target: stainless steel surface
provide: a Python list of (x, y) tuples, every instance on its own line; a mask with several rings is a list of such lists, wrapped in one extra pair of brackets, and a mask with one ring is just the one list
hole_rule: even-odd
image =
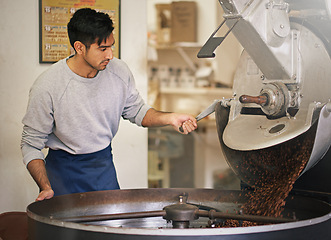
[[(224, 18), (227, 25), (232, 28), (234, 22), (239, 21), (232, 31), (245, 50), (241, 59), (235, 76), (233, 89), (235, 97), (231, 103), (231, 112), (228, 127), (224, 134), (224, 141), (229, 147), (239, 150), (254, 150), (276, 145), (295, 137), (307, 131), (318, 118), (318, 114), (322, 107), (329, 102), (331, 97), (330, 93), (331, 83), (329, 77), (331, 73), (331, 62), (330, 58), (331, 48), (330, 44), (331, 34), (328, 27), (331, 23), (331, 19), (329, 14), (330, 0), (313, 2), (306, 0), (301, 1), (289, 0), (248, 0), (244, 1), (234, 0), (221, 0), (220, 3), (225, 13)], [(267, 97), (267, 101), (262, 104), (257, 104), (253, 102), (240, 102), (239, 98), (243, 95), (254, 96), (262, 95)], [(273, 132), (278, 128), (278, 122), (283, 126), (282, 131)], [(242, 114), (242, 110), (249, 110), (250, 114)], [(309, 11), (313, 15), (298, 14)], [(244, 136), (249, 136), (249, 141)], [(258, 110), (263, 110), (259, 114)]]
[[(299, 138), (315, 126), (319, 125), (314, 137), (316, 142), (311, 143), (312, 148), (310, 158), (303, 173), (317, 164), (330, 147), (331, 141), (331, 118), (327, 107), (331, 98), (331, 66), (331, 33), (329, 29), (331, 23), (330, 12), (330, 0), (321, 0), (314, 2), (306, 0), (299, 1), (293, 0), (221, 0), (219, 5), (223, 6), (225, 23), (230, 27), (237, 22), (232, 32), (245, 49), (242, 55), (235, 75), (233, 87), (234, 99), (222, 104), (230, 107), (228, 121), (221, 132), (220, 141), (234, 153), (227, 156), (229, 164), (238, 175), (248, 183), (255, 184), (259, 170), (254, 178), (249, 170), (252, 166), (240, 170), (236, 169), (243, 159), (243, 151), (245, 156), (261, 151), (265, 152), (280, 145), (287, 144), (293, 139)], [(274, 175), (278, 172), (280, 165), (271, 164), (260, 168), (271, 168)], [(255, 168), (260, 165), (256, 159)], [(282, 157), (282, 161), (287, 161), (286, 157)], [(299, 149), (292, 151), (304, 151)]]
[(268, 225), (253, 227), (223, 228), (206, 228), (208, 218), (201, 217), (191, 223), (189, 229), (173, 229), (171, 224), (161, 217), (142, 219), (135, 219), (104, 221), (82, 224), (57, 220), (57, 218), (81, 215), (91, 215), (110, 214), (127, 212), (156, 211), (162, 210), (166, 206), (178, 203), (179, 196), (184, 194), (188, 196), (187, 202), (194, 204), (200, 208), (210, 207), (216, 209), (221, 213), (236, 213), (245, 201), (245, 195), (238, 191), (224, 191), (208, 189), (137, 189), (133, 190), (118, 190), (65, 195), (44, 201), (30, 204), (27, 209), (29, 220), (29, 235), (31, 239), (109, 239), (211, 239), (290, 239), (311, 239), (312, 235), (319, 237), (318, 239), (327, 239), (323, 237), (330, 234), (331, 228), (324, 228), (331, 225), (330, 205), (313, 199), (297, 197), (289, 198), (283, 216), (295, 216), (300, 221), (289, 223)]
[[(331, 73), (331, 60), (323, 41), (310, 30), (294, 21), (290, 21), (291, 32), (281, 46), (275, 47), (270, 46), (265, 38), (268, 25), (260, 21), (259, 17), (265, 18), (268, 11), (265, 7), (258, 7), (249, 13), (247, 19), (243, 18), (232, 31), (246, 49), (242, 56), (235, 76), (233, 90), (236, 97), (232, 102), (229, 123), (224, 133), (224, 141), (229, 147), (239, 150), (251, 150), (263, 148), (279, 144), (297, 136), (308, 130), (317, 119), (318, 113), (323, 106), (329, 102), (331, 85), (329, 77)], [(239, 103), (239, 96), (244, 95), (258, 96), (262, 94), (268, 94), (272, 100), (269, 105), (263, 106), (253, 103)], [(279, 123), (284, 124), (285, 128), (276, 134), (270, 134), (269, 130)], [(242, 109), (261, 109), (264, 113), (241, 114)], [(287, 68), (291, 68), (291, 73), (283, 73)], [(257, 28), (251, 32), (250, 28)], [(273, 63), (277, 57), (277, 64)], [(249, 136), (249, 140), (243, 136)], [(261, 1), (256, 1), (263, 5)]]

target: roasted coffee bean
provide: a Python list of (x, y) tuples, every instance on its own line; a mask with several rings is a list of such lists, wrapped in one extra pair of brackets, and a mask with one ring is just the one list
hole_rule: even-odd
[[(295, 138), (281, 144), (269, 148), (252, 151), (241, 152), (241, 160), (240, 165), (236, 166), (239, 174), (247, 183), (253, 187), (253, 190), (249, 190), (245, 191), (246, 202), (242, 206), (243, 213), (253, 215), (277, 217), (282, 217), (282, 213), (284, 208), (286, 199), (293, 187), (293, 185), (300, 175), (309, 160), (312, 151), (317, 125), (315, 124), (306, 132)], [(241, 222), (234, 220), (226, 220), (222, 227), (228, 227), (251, 226), (261, 225), (261, 223), (257, 223), (246, 221)]]

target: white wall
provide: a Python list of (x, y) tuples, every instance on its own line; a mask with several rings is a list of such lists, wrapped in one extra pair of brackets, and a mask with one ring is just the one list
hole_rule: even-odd
[[(148, 87), (147, 74), (147, 19), (147, 13), (146, 0), (121, 0), (121, 7), (122, 11), (121, 20), (121, 57), (129, 66), (135, 77), (137, 87), (143, 98), (147, 101), (147, 91)], [(148, 164), (148, 133), (147, 129), (140, 128), (127, 121), (122, 121), (120, 125), (120, 129), (113, 142), (114, 161), (117, 168), (118, 177), (121, 188), (140, 188), (148, 186), (147, 168)]]
[[(27, 205), (34, 201), (38, 193), (38, 189), (22, 162), (20, 143), (22, 127), (21, 121), (26, 110), (29, 89), (38, 75), (51, 65), (39, 63), (38, 1), (32, 0), (12, 0), (10, 1), (0, 1), (0, 31), (1, 35), (0, 42), (0, 213), (10, 211), (25, 211)], [(122, 0), (121, 56), (128, 64), (136, 78), (137, 86), (145, 99), (147, 95), (146, 56), (146, 0)], [(118, 135), (114, 139), (113, 147), (114, 159), (118, 172), (119, 181), (122, 188), (138, 188), (147, 186), (147, 130), (122, 121)]]

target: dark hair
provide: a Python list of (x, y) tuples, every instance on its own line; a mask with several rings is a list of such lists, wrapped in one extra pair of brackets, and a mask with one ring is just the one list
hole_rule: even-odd
[(109, 15), (101, 12), (96, 12), (95, 10), (88, 8), (84, 8), (76, 11), (73, 16), (70, 20), (67, 26), (68, 28), (68, 34), (71, 46), (74, 48), (74, 44), (77, 40), (81, 42), (88, 48), (92, 44), (98, 41), (99, 45), (108, 38), (114, 29), (112, 20), (110, 19)]

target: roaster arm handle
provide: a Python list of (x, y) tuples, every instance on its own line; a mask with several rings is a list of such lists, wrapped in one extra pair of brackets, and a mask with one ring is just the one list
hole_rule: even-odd
[(265, 105), (268, 101), (268, 97), (266, 95), (256, 96), (243, 95), (239, 97), (239, 101), (242, 103), (255, 103), (261, 105)]

